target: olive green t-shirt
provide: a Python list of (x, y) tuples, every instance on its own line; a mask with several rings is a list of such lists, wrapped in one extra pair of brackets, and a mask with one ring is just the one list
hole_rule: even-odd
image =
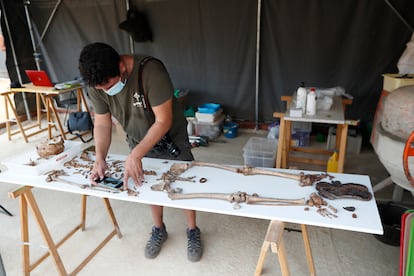
[[(121, 92), (114, 96), (109, 96), (102, 90), (91, 87), (89, 94), (92, 103), (96, 114), (105, 114), (109, 112), (120, 124), (128, 136), (128, 141), (131, 147), (131, 140), (135, 143), (139, 143), (146, 134), (151, 124), (146, 115), (138, 91), (138, 73), (139, 63), (144, 56), (137, 56), (134, 56), (134, 63), (132, 71), (128, 78), (124, 87)], [(188, 140), (186, 127), (187, 123), (183, 113), (183, 109), (174, 97), (174, 89), (168, 73), (163, 65), (158, 60), (150, 60), (145, 64), (142, 76), (142, 80), (145, 93), (146, 92), (149, 103), (152, 107), (160, 105), (169, 99), (173, 97), (173, 123), (169, 133), (172, 140), (181, 147), (190, 147)]]

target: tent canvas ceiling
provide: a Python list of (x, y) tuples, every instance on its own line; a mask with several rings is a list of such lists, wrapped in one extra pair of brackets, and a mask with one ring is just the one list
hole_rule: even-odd
[[(261, 8), (258, 114), (260, 121), (271, 121), (273, 112), (285, 109), (279, 96), (292, 94), (303, 80), (307, 86), (324, 87), (343, 86), (354, 98), (354, 104), (348, 109), (347, 117), (364, 121), (372, 120), (382, 86), (382, 74), (397, 72), (396, 64), (411, 36), (411, 32), (385, 2), (380, 0), (316, 0), (262, 0)], [(190, 90), (188, 101), (195, 106), (207, 102), (215, 102), (223, 105), (226, 112), (236, 119), (255, 121), (255, 83), (257, 0), (133, 0), (132, 4), (147, 14), (154, 34), (154, 42), (134, 43), (135, 52), (152, 55), (163, 60), (169, 71), (176, 88), (186, 88)], [(97, 41), (107, 42), (123, 53), (130, 53), (129, 35), (117, 25), (126, 19), (126, 1), (114, 0), (63, 0), (59, 6), (42, 41), (42, 66), (49, 71), (54, 81), (68, 80), (78, 76), (77, 59), (80, 51), (85, 44)], [(28, 8), (37, 31), (41, 34), (57, 1), (45, 0), (31, 0)], [(414, 26), (414, 0), (395, 0), (390, 1), (410, 24)], [(3, 0), (6, 7), (5, 11), (9, 19), (24, 5)], [(30, 44), (18, 42), (15, 48), (21, 59), (31, 50)], [(16, 41), (25, 27), (13, 25), (12, 36)], [(21, 67), (34, 67), (34, 62), (18, 61)]]

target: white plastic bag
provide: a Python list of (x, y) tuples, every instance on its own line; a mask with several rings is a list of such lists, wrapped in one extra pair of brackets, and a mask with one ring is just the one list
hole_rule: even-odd
[(397, 66), (399, 70), (399, 74), (414, 74), (414, 32), (413, 34), (410, 41), (405, 45), (407, 45), (405, 50), (402, 54), (397, 64)]
[(271, 123), (273, 124), (270, 124), (268, 128), (269, 132), (267, 138), (270, 139), (278, 139), (279, 133), (279, 124), (275, 123)]

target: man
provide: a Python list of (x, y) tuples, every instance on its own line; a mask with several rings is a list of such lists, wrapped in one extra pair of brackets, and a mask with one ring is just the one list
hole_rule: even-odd
[[(94, 130), (96, 158), (90, 178), (91, 184), (96, 184), (96, 180), (103, 178), (107, 169), (106, 158), (111, 141), (112, 120), (111, 116), (117, 119), (127, 135), (130, 152), (125, 162), (124, 185), (126, 186), (130, 177), (135, 185), (141, 186), (144, 177), (141, 159), (145, 156), (150, 157), (189, 161), (193, 159), (186, 129), (187, 122), (179, 105), (173, 95), (174, 90), (168, 72), (161, 62), (155, 59), (147, 61), (143, 67), (141, 81), (144, 93), (139, 88), (138, 80), (140, 64), (146, 56), (120, 55), (109, 45), (102, 43), (94, 43), (84, 47), (79, 58), (79, 70), (85, 82), (91, 87), (89, 95), (94, 107), (95, 113)], [(168, 236), (163, 220), (163, 206), (151, 205), (153, 224), (151, 236), (146, 245), (145, 254), (146, 258), (154, 258), (159, 254), (162, 245)], [(187, 254), (189, 261), (199, 261), (202, 255), (202, 248), (199, 229), (196, 224), (196, 214), (194, 210), (184, 210), (188, 224), (187, 233), (188, 243)]]

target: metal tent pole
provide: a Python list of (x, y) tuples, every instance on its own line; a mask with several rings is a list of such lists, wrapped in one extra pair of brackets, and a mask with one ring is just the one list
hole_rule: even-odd
[(25, 0), (24, 2), (24, 6), (25, 10), (26, 18), (29, 30), (29, 34), (30, 34), (33, 51), (33, 54), (37, 69), (38, 70), (40, 70), (40, 55), (42, 55), (38, 52), (37, 51), (37, 47), (36, 47), (34, 35), (33, 28), (31, 20), (28, 9), (28, 5), (30, 5), (30, 1), (29, 0)]
[(398, 17), (408, 28), (411, 32), (414, 32), (414, 30), (413, 26), (410, 25), (407, 21), (390, 2), (389, 0), (384, 0), (386, 3), (391, 9)]
[(258, 0), (257, 13), (257, 24), (256, 45), (256, 72), (255, 79), (256, 77), (255, 90), (255, 130), (259, 129), (258, 123), (259, 119), (259, 85), (260, 77), (259, 79), (260, 59), (260, 35), (261, 15), (261, 0)]
[(56, 12), (62, 1), (60, 0), (58, 0), (48, 20), (40, 37), (39, 42), (36, 48), (38, 48), (44, 37), (54, 17)]
[[(3, 0), (0, 0), (3, 12), (3, 15), (7, 32), (10, 44), (12, 54), (16, 72), (17, 74), (20, 85), (22, 84), (22, 80), (19, 68), (17, 57), (15, 51), (13, 39), (11, 33), (10, 28), (5, 10), (5, 6), (4, 5)], [(31, 120), (31, 116), (27, 102), (26, 96), (25, 93), (21, 93), (22, 95), (26, 115), (28, 120)]]
[[(128, 36), (129, 36), (129, 41), (131, 54), (134, 54), (135, 53), (134, 46), (134, 42), (132, 37), (130, 33)], [(126, 10), (128, 14), (128, 10), (130, 9), (131, 3), (130, 5), (130, 0), (125, 0), (126, 4)]]

